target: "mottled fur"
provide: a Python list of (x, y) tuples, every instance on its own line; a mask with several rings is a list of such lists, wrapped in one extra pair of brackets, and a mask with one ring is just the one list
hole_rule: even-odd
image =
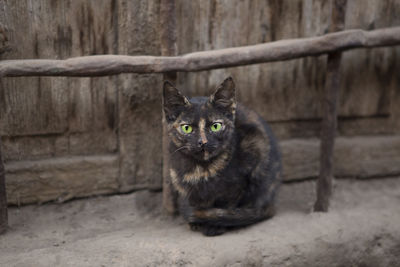
[[(274, 206), (275, 196), (281, 180), (281, 161), (277, 142), (266, 122), (254, 112), (236, 103), (235, 94), (235, 86), (232, 78), (227, 78), (217, 89), (215, 93), (208, 98), (204, 97), (186, 98), (167, 81), (164, 85), (164, 108), (170, 141), (171, 165), (170, 173), (173, 186), (180, 195), (179, 201), (180, 211), (183, 216), (189, 223), (193, 229), (199, 229), (206, 235), (215, 235), (223, 233), (228, 228), (248, 225), (274, 216)], [(212, 132), (210, 127), (215, 121), (222, 124), (221, 130), (217, 132)], [(180, 127), (184, 124), (192, 125), (193, 132), (185, 134)]]

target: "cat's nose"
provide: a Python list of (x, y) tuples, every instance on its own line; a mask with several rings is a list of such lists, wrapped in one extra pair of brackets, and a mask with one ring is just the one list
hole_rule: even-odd
[(199, 147), (203, 148), (207, 143), (208, 142), (202, 142), (204, 141), (200, 139), (198, 142)]

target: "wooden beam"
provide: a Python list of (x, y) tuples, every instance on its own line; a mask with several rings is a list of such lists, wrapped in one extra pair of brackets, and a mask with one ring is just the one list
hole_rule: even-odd
[[(176, 23), (175, 0), (161, 0), (160, 5), (160, 22), (161, 44), (161, 56), (177, 56), (176, 33)], [(163, 206), (166, 211), (171, 214), (177, 214), (177, 195), (172, 186), (171, 179), (169, 174), (170, 164), (169, 141), (167, 131), (167, 127), (165, 119), (164, 111), (162, 111), (163, 136), (162, 138), (163, 160), (163, 167), (162, 171), (163, 179)], [(163, 74), (163, 79), (176, 84), (177, 78), (177, 72), (167, 72)]]
[[(332, 194), (333, 172), (333, 153), (337, 124), (337, 106), (340, 81), (340, 69), (341, 53), (339, 50), (328, 55), (326, 79), (323, 100), (323, 116), (321, 133), (320, 160), (320, 171), (316, 189), (317, 193), (317, 199), (314, 205), (314, 211), (328, 212), (330, 198)], [(345, 13), (347, 0), (335, 0), (333, 8), (330, 29), (331, 32), (339, 31), (344, 29)]]
[(145, 73), (188, 72), (199, 71), (261, 63), (287, 60), (309, 56), (317, 56), (323, 54), (363, 47), (365, 48), (400, 45), (400, 27), (394, 27), (370, 31), (356, 30), (350, 30), (328, 34), (317, 37), (284, 40), (255, 45), (192, 53), (181, 56), (140, 56), (106, 55), (89, 56), (58, 60), (37, 59), (31, 60), (5, 60), (0, 62), (0, 76), (103, 76), (124, 73)]
[(4, 233), (7, 229), (8, 225), (7, 201), (5, 183), (5, 171), (3, 162), (2, 158), (1, 139), (0, 140), (0, 234)]

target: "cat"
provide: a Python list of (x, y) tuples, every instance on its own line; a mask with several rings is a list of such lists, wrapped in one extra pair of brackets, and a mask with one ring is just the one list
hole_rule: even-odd
[(275, 213), (275, 199), (281, 180), (281, 158), (277, 141), (268, 125), (259, 115), (236, 102), (235, 91), (235, 84), (232, 78), (228, 76), (210, 97), (194, 97), (190, 99), (184, 96), (168, 81), (164, 81), (163, 92), (163, 106), (169, 139), (170, 165), (170, 176), (173, 187), (179, 194), (179, 211), (190, 226), (192, 230), (198, 230), (208, 236), (220, 235), (229, 229), (249, 225), (272, 217)]

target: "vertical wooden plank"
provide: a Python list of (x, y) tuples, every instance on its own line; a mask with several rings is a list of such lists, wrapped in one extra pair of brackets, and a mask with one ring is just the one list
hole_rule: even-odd
[(5, 171), (3, 162), (2, 158), (1, 139), (0, 137), (0, 234), (4, 233), (6, 230), (8, 226), (8, 220), (7, 205), (7, 201), (5, 183)]
[[(118, 118), (117, 122), (118, 128), (118, 146), (120, 158), (120, 192), (127, 192), (145, 188), (159, 190), (162, 186), (162, 153), (160, 153), (162, 142), (161, 111), (160, 113), (162, 74), (124, 74), (116, 76), (117, 94)], [(139, 0), (117, 0), (115, 4), (118, 22), (115, 21), (117, 46), (115, 53), (126, 55), (156, 55), (160, 53), (159, 18), (160, 0), (143, 1)]]
[[(321, 145), (320, 149), (321, 153), (320, 158), (320, 172), (316, 187), (317, 195), (317, 199), (314, 206), (314, 211), (318, 211), (327, 212), (329, 208), (329, 204), (332, 193), (333, 171), (333, 151), (337, 125), (337, 109), (338, 95), (340, 80), (340, 72), (339, 72), (341, 57), (341, 52), (336, 52), (328, 55), (327, 69), (323, 101), (323, 117), (321, 133)], [(330, 30), (332, 32), (339, 31), (344, 29), (344, 25), (346, 5), (347, 0), (336, 0), (333, 2), (333, 6)]]
[[(177, 54), (176, 39), (176, 19), (175, 0), (161, 0), (160, 5), (160, 23), (161, 45), (161, 56), (173, 56)], [(162, 140), (163, 144), (162, 146), (163, 152), (163, 165), (162, 169), (163, 179), (163, 205), (166, 211), (174, 215), (177, 211), (176, 191), (174, 192), (169, 174), (170, 165), (169, 164), (169, 158), (167, 130), (166, 125), (164, 111), (162, 120), (163, 124), (163, 136)], [(162, 77), (176, 85), (177, 77), (177, 73), (165, 73)]]
[[(68, 128), (67, 122), (68, 110), (68, 89), (66, 85), (66, 78), (38, 77), (4, 78), (2, 82), (3, 90), (3, 98), (0, 98), (0, 103), (7, 112), (3, 117), (5, 128), (1, 129), (2, 133), (12, 136), (55, 135), (64, 133)], [(0, 59), (45, 58), (64, 58), (68, 56), (69, 45), (71, 40), (70, 31), (64, 29), (61, 19), (65, 8), (62, 2), (53, 6), (49, 1), (2, 1), (0, 8), (0, 22), (8, 31), (7, 41), (12, 48), (9, 52), (2, 54)], [(6, 144), (9, 140), (3, 140)]]
[[(116, 129), (117, 113), (116, 106), (117, 90), (115, 84), (116, 77), (68, 78), (67, 82), (69, 102), (68, 103), (68, 138), (69, 152), (72, 155), (87, 154), (98, 154), (113, 153), (118, 150)], [(117, 15), (115, 11), (117, 6), (116, 1), (110, 0), (89, 1), (79, 0), (70, 0), (66, 1), (55, 1), (59, 5), (63, 2), (65, 7), (63, 21), (60, 32), (70, 32), (71, 38), (69, 48), (65, 53), (69, 57), (77, 57), (86, 55), (107, 54), (112, 54), (118, 52), (113, 48), (117, 42), (115, 35), (118, 30), (117, 26), (115, 22)]]
[[(0, 133), (0, 234), (4, 233), (7, 229), (8, 225), (8, 220), (7, 201), (5, 183), (5, 171), (3, 161), (2, 153), (2, 149), (1, 130)], [(10, 48), (8, 44), (8, 38), (6, 34), (6, 28), (0, 23), (0, 55), (8, 51)], [(4, 127), (2, 117), (0, 114), (0, 127)], [(1, 4), (0, 7), (4, 8), (3, 4)], [(0, 84), (0, 90), (2, 89)], [(0, 107), (0, 113), (2, 110)]]

